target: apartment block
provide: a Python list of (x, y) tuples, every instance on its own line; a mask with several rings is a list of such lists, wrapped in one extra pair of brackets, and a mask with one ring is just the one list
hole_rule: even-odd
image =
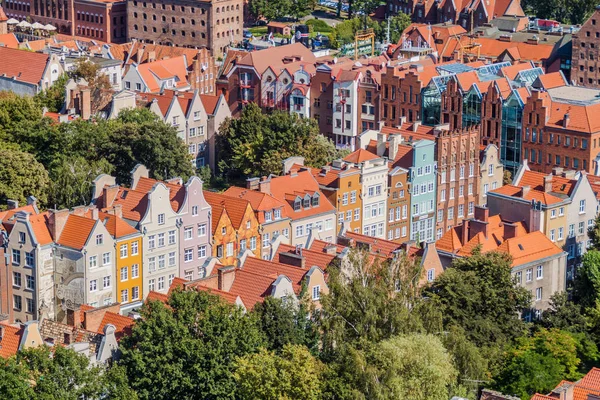
[(593, 13), (581, 27), (572, 37), (572, 61), (571, 78), (574, 84), (591, 88), (600, 88), (600, 75), (598, 59), (598, 51), (597, 47), (600, 36), (600, 7), (596, 7)]

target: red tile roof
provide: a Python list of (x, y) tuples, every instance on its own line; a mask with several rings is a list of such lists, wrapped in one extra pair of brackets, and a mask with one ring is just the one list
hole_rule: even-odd
[(106, 312), (104, 315), (102, 320), (98, 329), (98, 333), (104, 334), (104, 328), (106, 325), (111, 324), (116, 327), (115, 333), (116, 340), (120, 340), (123, 336), (127, 336), (131, 334), (131, 329), (135, 323), (135, 319), (115, 313), (111, 312)]
[(265, 297), (269, 296), (271, 292), (271, 286), (276, 278), (259, 274), (241, 269), (236, 269), (234, 281), (229, 292), (241, 298), (245, 306), (250, 310), (254, 307), (256, 303), (264, 301)]
[[(316, 266), (325, 271), (330, 264), (335, 259), (336, 255), (327, 254), (323, 251), (325, 246), (321, 247), (321, 243), (330, 244), (326, 242), (315, 240), (310, 249), (302, 249), (302, 255), (304, 258), (307, 272), (311, 267)], [(278, 261), (279, 254), (286, 252), (295, 252), (296, 248), (293, 246), (281, 243), (278, 247), (274, 261)], [(339, 251), (344, 247), (338, 246)]]
[(540, 394), (536, 393), (531, 399), (532, 400), (556, 400), (556, 398)]
[(59, 245), (75, 249), (80, 250), (84, 247), (97, 221), (92, 219), (70, 214), (57, 242)]
[(122, 219), (114, 215), (109, 214), (105, 213), (99, 213), (99, 219), (103, 221), (106, 228), (112, 237), (116, 239), (135, 234), (141, 233), (133, 227)]
[(206, 112), (208, 115), (212, 115), (216, 112), (216, 108), (219, 102), (220, 96), (210, 95), (199, 95), (202, 103)]
[(226, 212), (229, 217), (234, 228), (239, 229), (242, 225), (245, 213), (250, 204), (247, 200), (218, 193), (204, 191), (204, 196), (206, 200), (212, 208), (212, 231), (214, 233), (223, 210)]
[(573, 397), (573, 400), (588, 400), (588, 395), (600, 396), (600, 369), (594, 367), (579, 381), (574, 384), (575, 386)]
[[(516, 183), (520, 186), (529, 186), (533, 189), (541, 191), (544, 191), (544, 178), (549, 175), (540, 172), (526, 170), (519, 182)], [(576, 187), (577, 179), (571, 179), (556, 175), (552, 175), (552, 188), (551, 193), (560, 194), (567, 196), (572, 194), (572, 190)]]
[(149, 292), (146, 298), (146, 301), (160, 301), (166, 304), (168, 301), (169, 296), (166, 294), (161, 293), (154, 291), (150, 291), (152, 292)]
[(512, 48), (517, 48), (522, 61), (530, 61), (539, 62), (547, 60), (551, 55), (554, 49), (553, 44), (529, 44), (525, 42), (507, 42), (492, 38), (480, 37), (476, 39), (476, 43), (480, 44), (480, 56), (485, 57), (497, 58), (506, 50)]
[(161, 89), (159, 81), (167, 79), (176, 78), (176, 87), (183, 87), (188, 85), (187, 78), (187, 66), (185, 56), (172, 57), (174, 58), (160, 60), (148, 63), (144, 63), (137, 66), (137, 70), (142, 77), (150, 92), (157, 92)]
[(136, 191), (145, 192), (147, 193), (151, 191), (155, 184), (159, 183), (163, 183), (169, 190), (169, 195), (171, 204), (173, 211), (178, 212), (185, 198), (186, 189), (184, 185), (166, 182), (144, 177), (141, 177), (138, 182), (135, 188)]
[(220, 290), (203, 286), (201, 285), (201, 282), (196, 283), (192, 283), (186, 287), (194, 288), (198, 290), (205, 291), (209, 293), (217, 296), (221, 298), (230, 304), (235, 305), (238, 298), (238, 295)]
[[(140, 221), (143, 217), (145, 215), (148, 203), (148, 193), (121, 187), (119, 187), (118, 192), (114, 200), (112, 206), (119, 204), (122, 206), (122, 213), (124, 218), (134, 221)], [(102, 204), (100, 197), (97, 201)]]
[(22, 327), (17, 327), (1, 322), (0, 325), (0, 330), (2, 333), (0, 340), (0, 357), (5, 358), (9, 358), (15, 355), (18, 351), (23, 331)]
[(363, 149), (359, 149), (344, 158), (343, 161), (356, 164), (371, 160), (378, 159), (379, 157), (375, 154)]
[(239, 65), (252, 66), (260, 76), (269, 68), (273, 69), (277, 73), (281, 70), (290, 66), (290, 64), (284, 63), (284, 58), (292, 56), (297, 56), (301, 58), (303, 62), (313, 63), (317, 60), (312, 52), (301, 43), (296, 43), (283, 46), (272, 47), (262, 50), (247, 53), (236, 63)]
[[(247, 200), (254, 211), (269, 211), (276, 208), (283, 208), (284, 204), (269, 194), (244, 188), (233, 186), (226, 190), (223, 194), (224, 195), (236, 198)], [(286, 215), (282, 215), (283, 218)]]
[(24, 82), (37, 85), (40, 84), (48, 62), (50, 57), (46, 54), (22, 50), (14, 49), (6, 47), (0, 47), (0, 75), (6, 75), (7, 78), (13, 78), (18, 81)]
[(543, 87), (544, 89), (548, 90), (554, 88), (568, 85), (568, 82), (560, 71), (556, 71), (558, 72), (547, 73), (539, 76), (538, 79)]
[(524, 195), (522, 187), (511, 185), (505, 185), (501, 187), (489, 192), (491, 193), (500, 194), (506, 196), (516, 197), (524, 199), (530, 201), (534, 200), (548, 206), (562, 202), (564, 199), (560, 198), (549, 193), (546, 193), (542, 191), (531, 189)]
[(14, 33), (8, 33), (4, 34), (0, 34), (0, 44), (9, 48), (16, 49), (20, 48), (19, 47), (19, 42)]
[(365, 243), (370, 244), (371, 252), (380, 254), (389, 257), (393, 255), (393, 252), (401, 248), (400, 244), (394, 242), (357, 233), (347, 231), (344, 235), (348, 238), (353, 240), (358, 243)]
[(31, 214), (36, 214), (36, 211), (33, 205), (27, 205), (8, 210), (2, 211), (0, 211), (0, 222), (6, 222), (10, 220), (17, 212), (22, 211), (27, 212)]

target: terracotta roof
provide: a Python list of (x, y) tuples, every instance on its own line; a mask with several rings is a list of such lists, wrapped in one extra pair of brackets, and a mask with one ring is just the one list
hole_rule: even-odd
[(104, 315), (102, 320), (98, 329), (98, 333), (104, 334), (104, 327), (108, 324), (114, 325), (116, 329), (115, 336), (119, 341), (123, 336), (127, 336), (131, 334), (131, 329), (135, 323), (135, 319), (112, 312), (106, 312)]
[(540, 75), (537, 79), (538, 79), (544, 89), (546, 90), (567, 85), (569, 85), (565, 78), (563, 74), (559, 71), (556, 72), (548, 73)]
[(53, 239), (50, 232), (48, 222), (48, 212), (43, 213), (35, 215), (30, 215), (30, 223), (35, 234), (37, 241), (42, 245), (46, 245), (52, 243)]
[(516, 63), (512, 65), (507, 67), (503, 67), (501, 70), (501, 74), (511, 80), (515, 80), (519, 72), (528, 70), (533, 68), (530, 62), (524, 62), (522, 63)]
[(136, 191), (145, 192), (147, 193), (151, 191), (155, 184), (159, 183), (163, 183), (169, 190), (169, 194), (171, 206), (174, 212), (178, 212), (185, 198), (185, 192), (186, 194), (185, 186), (179, 184), (160, 181), (154, 179), (142, 177), (139, 180), (135, 188)]
[[(549, 176), (549, 175), (539, 172), (529, 170), (525, 170), (518, 184), (520, 186), (529, 186), (533, 189), (544, 191), (544, 177)], [(568, 196), (572, 194), (572, 190), (576, 187), (577, 179), (571, 179), (555, 175), (550, 175), (552, 178), (552, 188), (551, 193), (564, 195)]]
[(239, 65), (253, 66), (259, 75), (261, 75), (270, 67), (274, 72), (279, 73), (281, 69), (286, 68), (287, 64), (284, 63), (284, 58), (292, 56), (299, 56), (303, 61), (313, 63), (317, 60), (313, 53), (301, 43), (297, 43), (281, 46), (272, 47), (262, 50), (247, 53), (236, 63)]
[(122, 219), (114, 215), (109, 214), (105, 213), (99, 213), (99, 218), (103, 221), (106, 228), (110, 234), (112, 236), (116, 239), (130, 235), (141, 233), (133, 227)]
[(168, 301), (169, 296), (166, 294), (161, 293), (154, 291), (150, 291), (152, 292), (149, 292), (146, 298), (146, 301), (160, 301), (166, 304)]
[(23, 332), (23, 327), (17, 327), (1, 322), (0, 325), (0, 329), (2, 332), (0, 339), (0, 357), (5, 358), (9, 358), (13, 356), (18, 352), (21, 339)]
[(187, 68), (186, 61), (184, 56), (176, 57), (137, 65), (137, 70), (142, 77), (150, 92), (158, 92), (161, 88), (159, 81), (165, 79), (176, 78), (176, 87), (182, 87), (187, 85)]
[(210, 95), (199, 95), (206, 112), (208, 115), (212, 115), (216, 112), (216, 108), (219, 102), (220, 96)]
[(563, 129), (563, 121), (566, 114), (570, 117), (567, 129), (569, 130), (587, 133), (594, 133), (600, 131), (600, 103), (596, 103), (584, 105), (576, 104), (563, 103), (556, 101), (551, 101), (550, 112), (546, 126), (549, 126)]
[[(148, 202), (148, 193), (143, 192), (122, 187), (120, 187), (112, 205), (120, 204), (122, 207), (123, 218), (139, 222), (145, 214)], [(97, 201), (101, 202), (102, 195)]]
[(540, 394), (536, 393), (531, 399), (532, 400), (556, 400), (556, 398)]
[(345, 237), (352, 239), (357, 242), (362, 243), (366, 243), (370, 245), (371, 252), (380, 254), (389, 257), (393, 255), (393, 252), (401, 248), (400, 244), (390, 241), (348, 231), (344, 233)]
[(96, 223), (96, 221), (90, 218), (86, 218), (78, 215), (70, 214), (68, 217), (64, 227), (57, 241), (57, 244), (74, 249), (81, 250), (85, 245)]
[[(305, 265), (307, 270), (314, 266), (320, 267), (323, 271), (326, 271), (328, 267), (335, 258), (336, 256), (324, 252), (325, 245), (331, 245), (331, 243), (317, 240), (314, 240), (310, 249), (302, 249), (302, 255), (305, 260)], [(281, 243), (278, 247), (276, 254), (278, 257), (280, 253), (289, 252), (295, 252), (296, 248), (293, 246)], [(341, 251), (344, 246), (337, 246), (337, 250)], [(278, 258), (274, 259), (278, 261)]]
[(598, 200), (600, 201), (600, 177), (598, 176), (588, 174), (587, 177)]
[(181, 47), (152, 44), (137, 42), (132, 43), (118, 44), (109, 44), (110, 48), (110, 52), (113, 57), (128, 63), (147, 63), (152, 52), (155, 60), (168, 59), (185, 55), (188, 67), (192, 65), (194, 59), (199, 55), (197, 54), (208, 51), (205, 49), (192, 49)]
[(600, 369), (594, 367), (579, 381), (574, 384), (573, 400), (588, 400), (588, 395), (600, 396)]
[(18, 49), (19, 47), (19, 42), (14, 33), (7, 33), (5, 34), (0, 34), (0, 44), (6, 47), (14, 49)]
[(247, 200), (253, 210), (258, 213), (258, 217), (259, 223), (264, 223), (264, 213), (258, 211), (270, 211), (274, 209), (281, 209), (282, 214), (281, 217), (283, 218), (287, 217), (285, 208), (283, 203), (271, 195), (257, 191), (247, 189), (233, 186), (226, 190), (223, 195)]
[(252, 310), (256, 303), (264, 301), (265, 297), (269, 296), (271, 292), (271, 286), (276, 278), (271, 277), (244, 270), (245, 269), (236, 269), (235, 274), (235, 278), (229, 292), (240, 297), (248, 310)]
[(192, 284), (188, 287), (192, 287), (198, 290), (205, 291), (220, 297), (228, 303), (231, 304), (235, 305), (238, 297), (238, 295), (220, 290), (212, 288), (209, 288), (200, 284)]
[(41, 81), (50, 57), (46, 54), (22, 50), (14, 49), (6, 47), (0, 47), (0, 75), (6, 75), (7, 78), (13, 78), (18, 81), (38, 85)]
[(204, 196), (206, 200), (213, 209), (213, 233), (219, 218), (223, 210), (225, 210), (230, 219), (232, 224), (235, 229), (239, 229), (243, 222), (243, 219), (249, 204), (247, 200), (222, 194), (206, 191), (204, 191)]
[(551, 55), (554, 49), (553, 44), (545, 44), (541, 43), (535, 44), (529, 44), (525, 42), (507, 42), (492, 38), (480, 37), (476, 39), (476, 43), (480, 44), (480, 53), (482, 57), (487, 57), (496, 58), (502, 54), (506, 50), (510, 48), (516, 47), (521, 55), (521, 60), (525, 61), (526, 60), (538, 62), (547, 60)]
[[(335, 208), (323, 194), (319, 188), (319, 184), (312, 175), (310, 171), (300, 171), (295, 174), (290, 174), (277, 177), (271, 177), (270, 189), (271, 193), (275, 198), (284, 203), (287, 216), (294, 220), (329, 212), (335, 212)], [(311, 195), (318, 192), (320, 194), (318, 206), (311, 206), (308, 208), (301, 207), (300, 211), (294, 211), (294, 200), (298, 197), (303, 197), (306, 193)]]
[(358, 149), (344, 158), (343, 161), (356, 164), (364, 162), (370, 160), (372, 160), (380, 158), (375, 154), (363, 149)]
[(542, 191), (531, 189), (524, 195), (523, 194), (522, 186), (505, 185), (501, 187), (489, 192), (508, 196), (522, 198), (526, 200), (530, 201), (534, 200), (540, 202), (544, 205), (551, 205), (559, 203), (563, 201), (564, 199), (555, 196), (549, 193), (546, 193)]
[(27, 212), (31, 214), (36, 214), (36, 211), (33, 205), (26, 205), (20, 207), (3, 211), (0, 211), (0, 222), (5, 222), (11, 219), (17, 212), (22, 211)]
[(33, 51), (37, 52), (41, 51), (46, 48), (46, 46), (50, 43), (50, 39), (38, 39), (40, 40), (35, 40), (27, 41), (23, 42), (22, 45), (23, 46)]

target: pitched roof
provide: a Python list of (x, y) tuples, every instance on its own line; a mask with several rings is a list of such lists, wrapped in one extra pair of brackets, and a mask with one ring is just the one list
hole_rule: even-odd
[(137, 69), (147, 86), (150, 92), (157, 92), (162, 89), (158, 80), (164, 80), (174, 78), (176, 87), (183, 87), (187, 85), (187, 68), (185, 56), (176, 57), (137, 65)]
[(370, 245), (370, 249), (372, 253), (378, 253), (387, 257), (392, 256), (394, 251), (396, 251), (401, 248), (400, 244), (394, 242), (357, 233), (348, 231), (344, 233), (345, 238), (346, 237), (353, 240), (358, 243), (364, 243)]
[(23, 50), (14, 49), (6, 47), (0, 47), (0, 75), (4, 75), (8, 78), (12, 78), (18, 81), (24, 82), (37, 85), (40, 84), (48, 62), (50, 58), (48, 54), (39, 53)]
[(96, 223), (96, 220), (72, 214), (71, 213), (68, 217), (63, 229), (57, 241), (56, 239), (57, 244), (74, 249), (81, 250), (85, 245)]
[(28, 204), (28, 205), (22, 206), (17, 208), (5, 210), (6, 211), (0, 211), (0, 222), (6, 222), (10, 220), (17, 212), (22, 211), (27, 212), (31, 214), (36, 214), (35, 206)]
[(524, 194), (523, 188), (519, 186), (509, 185), (505, 185), (501, 187), (489, 192), (491, 193), (500, 194), (506, 196), (522, 198), (522, 199), (530, 201), (534, 200), (548, 206), (562, 202), (564, 199), (555, 196), (549, 193), (546, 193), (542, 191), (531, 189)]
[(548, 73), (541, 75), (537, 78), (542, 86), (546, 90), (558, 87), (568, 85), (568, 82), (560, 71)]
[[(281, 209), (282, 213), (281, 217), (286, 217), (284, 204), (271, 195), (257, 191), (247, 189), (234, 186), (227, 189), (222, 195), (243, 199), (248, 201), (254, 212), (265, 211), (270, 211), (274, 209)], [(264, 223), (264, 213), (260, 212), (258, 216), (259, 223)]]
[(497, 58), (506, 50), (512, 48), (517, 48), (522, 60), (525, 61), (525, 60), (537, 62), (544, 61), (549, 59), (554, 49), (553, 43), (547, 44), (540, 43), (536, 44), (531, 44), (524, 42), (508, 42), (492, 38), (479, 37), (475, 40), (480, 46), (480, 56), (485, 57)]
[(556, 398), (540, 394), (536, 393), (531, 399), (532, 400), (556, 400)]
[(135, 323), (135, 319), (112, 312), (106, 312), (103, 317), (97, 332), (104, 335), (104, 327), (109, 324), (111, 324), (116, 327), (115, 333), (116, 340), (120, 340), (123, 336), (127, 336), (131, 334), (131, 329)]
[(498, 248), (497, 250), (511, 255), (513, 260), (512, 265), (513, 267), (525, 264), (549, 257), (561, 254), (564, 251), (550, 241), (546, 235), (540, 231), (536, 231), (530, 233), (505, 240)]
[(549, 107), (550, 114), (545, 126), (549, 126), (563, 129), (563, 121), (566, 114), (570, 115), (567, 130), (577, 131), (587, 133), (595, 133), (600, 131), (600, 103), (586, 104), (579, 104), (565, 103), (557, 101), (551, 101), (551, 107)]
[(552, 177), (552, 186), (551, 193), (560, 194), (567, 196), (572, 195), (572, 190), (576, 187), (577, 180), (551, 174), (549, 175), (539, 172), (529, 170), (525, 170), (520, 180), (517, 184), (520, 186), (529, 186), (533, 189), (541, 191), (544, 191), (544, 179), (547, 175)]
[[(145, 214), (148, 203), (148, 193), (121, 187), (119, 187), (118, 192), (114, 200), (112, 205), (120, 204), (122, 207), (122, 213), (124, 218), (134, 221), (140, 221)], [(101, 196), (97, 201), (101, 203)]]
[(0, 322), (0, 331), (2, 331), (2, 334), (0, 338), (0, 357), (5, 358), (9, 358), (13, 356), (18, 352), (21, 339), (24, 331), (22, 327), (18, 327), (4, 323), (5, 322)]
[(223, 210), (225, 210), (230, 219), (232, 224), (235, 229), (239, 229), (243, 222), (243, 218), (250, 203), (246, 200), (238, 197), (234, 197), (223, 194), (206, 191), (203, 191), (205, 199), (213, 209), (213, 233), (216, 228), (216, 224), (218, 224), (218, 220)]
[(0, 34), (0, 44), (6, 47), (14, 49), (18, 49), (19, 47), (19, 42), (14, 33), (7, 33), (5, 34)]
[(317, 59), (310, 50), (301, 43), (297, 42), (292, 44), (281, 46), (272, 47), (262, 50), (247, 53), (236, 63), (239, 65), (253, 66), (259, 75), (263, 73), (270, 67), (278, 74), (283, 69), (289, 66), (289, 64), (283, 60), (289, 57), (297, 56), (305, 62), (313, 63)]
[(168, 301), (169, 296), (166, 294), (161, 293), (154, 291), (150, 291), (146, 297), (146, 301), (160, 301), (166, 304)]
[(597, 199), (600, 201), (600, 177), (595, 175), (587, 174), (587, 177), (590, 184), (595, 194)]
[(380, 158), (377, 155), (370, 152), (361, 148), (355, 151), (344, 158), (343, 161), (344, 161), (357, 164), (360, 163), (371, 160)]
[[(323, 194), (319, 188), (319, 184), (312, 175), (310, 171), (301, 171), (282, 176), (270, 177), (270, 189), (271, 193), (275, 198), (284, 203), (286, 215), (295, 220), (328, 212), (334, 212), (335, 208)], [(319, 192), (319, 205), (306, 208), (302, 206), (300, 210), (294, 212), (294, 200), (298, 197), (303, 198), (306, 194), (313, 195)]]
[(594, 367), (579, 381), (574, 384), (573, 400), (588, 400), (588, 395), (600, 396), (600, 369)]
[(99, 218), (103, 221), (106, 228), (112, 237), (116, 239), (135, 234), (140, 232), (126, 222), (121, 218), (117, 217), (117, 216), (105, 213), (99, 213)]
[(271, 292), (271, 286), (275, 279), (275, 278), (240, 269), (235, 269), (235, 278), (229, 292), (241, 298), (245, 306), (250, 310), (254, 307), (256, 303), (264, 301), (265, 297), (269, 296)]
[(212, 95), (206, 95), (202, 94), (204, 95), (199, 95), (202, 103), (205, 110), (208, 115), (214, 115), (217, 106), (219, 102), (220, 96)]
[(8, 18), (5, 13), (2, 6), (1, 8), (0, 6), (0, 22), (3, 22), (8, 21)]
[(171, 206), (174, 212), (178, 212), (185, 198), (185, 192), (186, 194), (185, 186), (179, 184), (156, 180), (151, 178), (141, 177), (138, 182), (135, 188), (136, 191), (146, 192), (147, 193), (151, 191), (155, 184), (159, 183), (163, 183), (169, 190), (169, 194)]
[[(313, 266), (320, 267), (324, 272), (334, 259), (335, 259), (336, 255), (328, 254), (323, 251), (326, 245), (332, 245), (331, 243), (315, 240), (314, 240), (310, 249), (302, 249), (302, 256), (305, 260), (305, 265), (308, 271)], [(288, 245), (283, 243), (278, 246), (276, 254), (278, 256), (282, 253), (286, 252), (295, 253), (296, 251), (295, 246)], [(338, 246), (337, 249), (341, 250), (343, 246)], [(322, 242), (326, 244), (322, 245)], [(274, 259), (278, 261), (278, 258)]]

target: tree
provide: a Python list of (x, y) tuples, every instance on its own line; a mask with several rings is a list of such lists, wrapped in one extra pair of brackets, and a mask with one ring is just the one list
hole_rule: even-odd
[(63, 108), (65, 101), (66, 89), (66, 85), (69, 79), (68, 74), (62, 74), (52, 85), (52, 86), (37, 94), (34, 99), (41, 107), (45, 107), (51, 112), (59, 112)]
[(535, 14), (538, 18), (553, 19), (566, 24), (582, 24), (593, 12), (597, 2), (590, 0), (551, 0), (547, 1), (537, 0), (528, 0), (523, 2), (523, 7), (531, 14)]
[(373, 346), (368, 352), (364, 359), (357, 358), (356, 373), (361, 376), (363, 391), (366, 398), (381, 399), (442, 400), (451, 398), (450, 389), (456, 382), (457, 372), (454, 367), (450, 356), (439, 339), (435, 335), (410, 334), (393, 337)]
[(586, 332), (588, 322), (586, 317), (582, 312), (582, 308), (574, 302), (569, 300), (567, 293), (564, 292), (554, 293), (550, 300), (550, 307), (542, 313), (543, 315), (539, 322), (542, 326), (548, 329), (558, 329), (574, 333), (579, 333)]
[(260, 331), (264, 333), (266, 338), (267, 349), (271, 350), (280, 351), (287, 345), (304, 345), (315, 355), (318, 350), (319, 335), (314, 322), (310, 319), (305, 304), (295, 305), (290, 302), (284, 303), (281, 299), (268, 296), (263, 303), (257, 303), (253, 310), (256, 315), (258, 324)]
[(458, 373), (459, 382), (466, 386), (472, 386), (470, 382), (485, 380), (489, 379), (488, 360), (482, 354), (479, 348), (467, 338), (466, 332), (461, 328), (457, 326), (449, 326), (445, 331), (442, 340), (445, 348), (452, 357), (453, 363)]
[(90, 203), (91, 199), (92, 181), (99, 175), (105, 173), (109, 175), (114, 167), (104, 159), (97, 161), (91, 161), (79, 156), (70, 157), (65, 155), (53, 161), (50, 172), (51, 183), (50, 188), (50, 198), (49, 203), (58, 208), (71, 208), (78, 205)]
[(0, 152), (3, 154), (0, 158), (0, 207), (4, 206), (9, 199), (16, 200), (22, 203), (26, 202), (27, 197), (31, 195), (36, 197), (41, 204), (46, 204), (49, 181), (48, 174), (43, 165), (38, 162), (33, 156), (20, 150), (18, 146), (6, 143), (0, 143)]
[(0, 359), (0, 397), (7, 399), (20, 400), (29, 400), (35, 398), (35, 394), (32, 386), (30, 382), (26, 367), (17, 362), (15, 356), (8, 359)]
[(111, 86), (109, 77), (100, 71), (100, 66), (86, 58), (82, 57), (75, 60), (75, 68), (72, 72), (73, 77), (77, 79), (84, 79), (92, 90), (99, 89), (109, 89)]
[(437, 306), (443, 318), (445, 327), (458, 326), (464, 330), (468, 339), (482, 350), (485, 357), (493, 364), (499, 360), (501, 348), (525, 333), (525, 325), (519, 316), (519, 312), (531, 306), (530, 293), (524, 289), (516, 286), (511, 274), (511, 257), (504, 253), (490, 252), (483, 254), (476, 250), (472, 256), (455, 259), (450, 268), (437, 278), (425, 293)]
[(401, 12), (391, 17), (387, 20), (381, 22), (381, 40), (384, 40), (387, 35), (388, 22), (390, 25), (390, 43), (398, 43), (404, 30), (411, 24), (411, 20), (409, 15)]
[(241, 309), (225, 303), (219, 298), (203, 291), (184, 291), (176, 290), (169, 296), (168, 305), (155, 301), (143, 306), (141, 310), (142, 318), (133, 327), (131, 336), (124, 338), (121, 342), (122, 355), (119, 364), (126, 368), (129, 383), (141, 399), (172, 399), (176, 398), (197, 399), (236, 399), (237, 384), (234, 378), (235, 359), (256, 351), (263, 343), (263, 337), (252, 315), (243, 314)]
[[(576, 276), (573, 296), (575, 301), (583, 307), (586, 308), (595, 306), (596, 302), (600, 300), (600, 250), (593, 249), (589, 250), (583, 255), (582, 266), (578, 268)], [(597, 239), (597, 236), (594, 235), (592, 239), (594, 244)], [(591, 231), (595, 232), (597, 228), (594, 227)]]
[(220, 172), (233, 179), (244, 176), (255, 176), (268, 175), (272, 173), (280, 173), (283, 160), (291, 156), (301, 156), (305, 158), (306, 165), (320, 167), (325, 163), (337, 158), (338, 154), (331, 142), (321, 136), (317, 122), (312, 119), (303, 119), (294, 114), (286, 112), (275, 112), (271, 114), (264, 114), (256, 104), (250, 103), (243, 111), (240, 119), (228, 119), (221, 126), (217, 135), (218, 163)]
[(497, 388), (506, 394), (514, 394), (527, 399), (536, 392), (544, 393), (551, 391), (562, 379), (573, 380), (579, 379), (582, 375), (577, 371), (581, 361), (577, 356), (577, 341), (570, 333), (556, 329), (541, 329), (530, 337), (524, 337), (517, 340), (517, 344), (508, 352), (508, 356), (504, 366), (496, 381)]
[(251, 400), (303, 399), (316, 400), (321, 398), (321, 374), (324, 368), (322, 364), (312, 356), (306, 347), (299, 345), (288, 345), (284, 346), (280, 355), (262, 349), (257, 353), (247, 355), (238, 359), (236, 365), (235, 378), (238, 384), (239, 398)]

